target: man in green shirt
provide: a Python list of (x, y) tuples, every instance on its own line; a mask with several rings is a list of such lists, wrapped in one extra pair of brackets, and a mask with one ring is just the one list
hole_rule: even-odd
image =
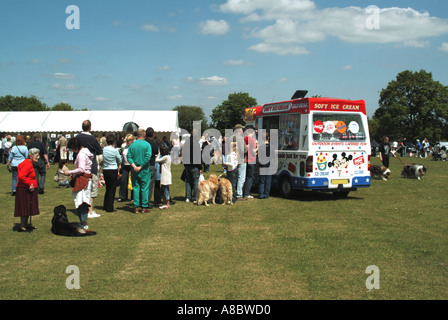
[(149, 213), (149, 201), (148, 197), (149, 193), (149, 185), (151, 176), (150, 169), (150, 161), (152, 153), (151, 145), (145, 140), (146, 131), (143, 129), (139, 129), (137, 133), (137, 140), (130, 145), (127, 155), (127, 159), (130, 164), (132, 169), (131, 174), (131, 179), (133, 190), (134, 213), (139, 213), (142, 206), (142, 213)]

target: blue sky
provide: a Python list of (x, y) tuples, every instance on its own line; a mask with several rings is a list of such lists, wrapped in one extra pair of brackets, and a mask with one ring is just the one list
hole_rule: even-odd
[[(139, 109), (154, 110), (170, 110), (178, 105), (193, 105), (202, 107), (207, 116), (233, 92), (247, 92), (261, 104), (289, 99), (296, 89), (309, 89), (309, 94), (351, 99), (365, 99), (370, 117), (378, 106), (379, 93), (399, 72), (407, 70), (432, 72), (434, 79), (448, 86), (448, 6), (446, 1), (432, 0), (371, 1), (287, 0), (181, 0), (154, 1), (150, 0), (92, 0), (88, 1), (74, 0), (1, 0), (0, 5), (0, 95), (35, 96), (51, 107), (60, 102), (68, 102), (74, 109), (107, 110)], [(67, 29), (66, 20), (72, 14), (65, 11), (69, 5), (76, 5), (80, 11), (80, 29)]]

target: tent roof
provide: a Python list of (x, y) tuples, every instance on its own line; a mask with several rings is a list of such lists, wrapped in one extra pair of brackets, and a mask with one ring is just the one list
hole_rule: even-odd
[(92, 124), (92, 131), (113, 132), (121, 132), (124, 125), (128, 122), (133, 122), (142, 128), (152, 127), (157, 132), (178, 132), (178, 111), (155, 111), (133, 110), (127, 110), (125, 111), (41, 111), (19, 112), (0, 112), (0, 132), (80, 132), (83, 120), (90, 120)]

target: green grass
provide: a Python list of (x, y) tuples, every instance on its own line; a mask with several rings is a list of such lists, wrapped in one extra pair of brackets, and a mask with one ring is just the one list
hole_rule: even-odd
[[(12, 227), (20, 220), (13, 217), (14, 197), (9, 196), (11, 177), (4, 165), (0, 167), (0, 200), (2, 205), (0, 224), (0, 299), (212, 299), (280, 299), (284, 300), (311, 299), (448, 299), (448, 276), (448, 219), (446, 212), (448, 162), (435, 162), (428, 160), (404, 158), (405, 162), (417, 161), (425, 164), (429, 171), (422, 181), (400, 178), (402, 166), (398, 160), (391, 159), (392, 178), (388, 181), (374, 180), (371, 187), (353, 192), (345, 199), (335, 199), (329, 194), (305, 192), (297, 194), (294, 199), (286, 200), (274, 195), (268, 200), (253, 199), (230, 206), (211, 205), (199, 207), (183, 201), (184, 185), (180, 179), (182, 166), (173, 166), (173, 183), (171, 194), (178, 201), (167, 213), (157, 208), (147, 215), (133, 215), (130, 210), (130, 203), (115, 203), (117, 213), (107, 213), (101, 210), (105, 188), (101, 188), (94, 209), (103, 216), (89, 221), (90, 227), (99, 233), (95, 236), (83, 238), (67, 238), (53, 235), (50, 230), (54, 206), (64, 204), (69, 208), (69, 221), (77, 221), (70, 189), (58, 189), (52, 179), (57, 166), (52, 166), (47, 176), (46, 193), (39, 197), (41, 215), (33, 218), (33, 224), (39, 228), (31, 234), (13, 232)], [(66, 268), (71, 265), (79, 266), (81, 290), (68, 290), (65, 285), (67, 277)], [(368, 276), (365, 271), (370, 264), (380, 268), (380, 290), (367, 290), (365, 283)], [(211, 172), (219, 173), (220, 167), (212, 165)], [(379, 164), (378, 158), (372, 158), (372, 164)]]

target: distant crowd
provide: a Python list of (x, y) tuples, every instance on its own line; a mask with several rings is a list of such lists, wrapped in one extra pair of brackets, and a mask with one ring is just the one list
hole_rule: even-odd
[(415, 144), (405, 138), (400, 141), (396, 140), (390, 141), (389, 137), (383, 137), (382, 141), (379, 144), (377, 141), (373, 140), (371, 144), (372, 152), (372, 156), (376, 156), (378, 155), (381, 159), (384, 155), (387, 159), (390, 156), (388, 155), (406, 157), (406, 156), (413, 157), (425, 158), (431, 157), (435, 160), (446, 160), (446, 155), (447, 151), (445, 146), (432, 145), (427, 138), (423, 138), (421, 142), (420, 139), (416, 139)]

